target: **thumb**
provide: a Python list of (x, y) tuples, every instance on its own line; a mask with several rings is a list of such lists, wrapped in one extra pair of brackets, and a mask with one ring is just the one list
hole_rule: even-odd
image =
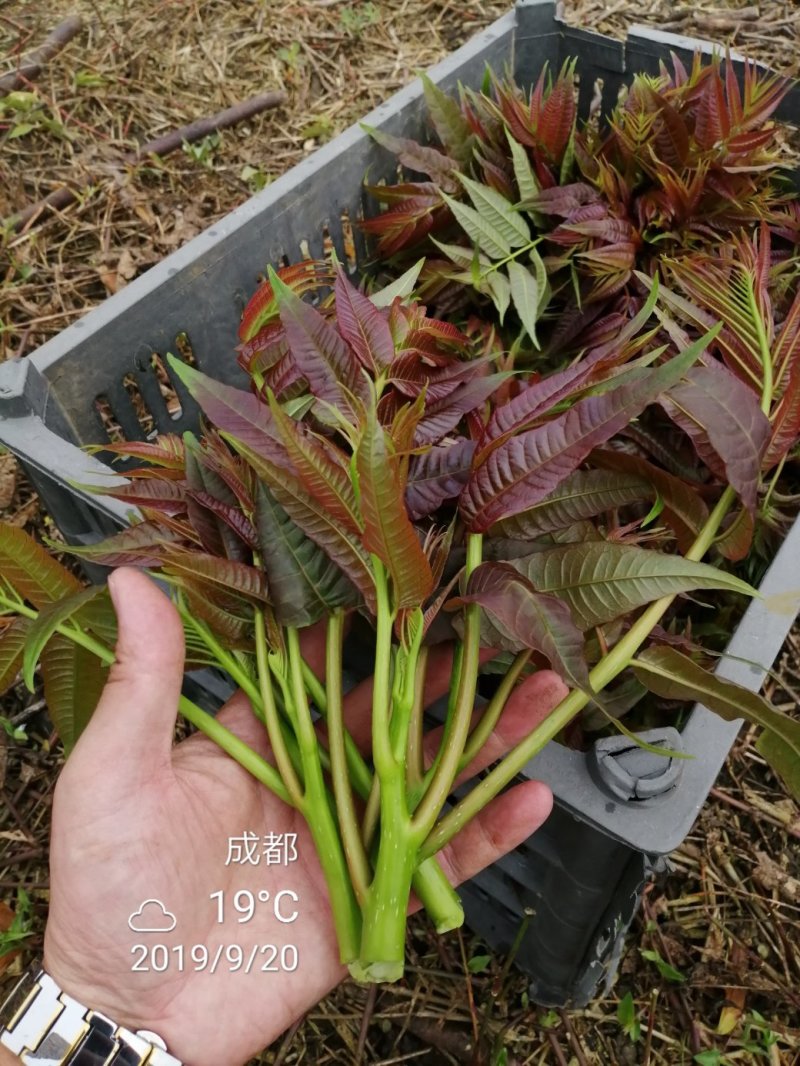
[(112, 765), (116, 779), (124, 775), (125, 767), (138, 768), (137, 776), (169, 761), (183, 677), (185, 650), (182, 622), (176, 608), (151, 579), (141, 572), (130, 568), (119, 568), (109, 576), (108, 585), (118, 622), (116, 657), (95, 712), (76, 746), (75, 752), (82, 759), (89, 756), (97, 766)]

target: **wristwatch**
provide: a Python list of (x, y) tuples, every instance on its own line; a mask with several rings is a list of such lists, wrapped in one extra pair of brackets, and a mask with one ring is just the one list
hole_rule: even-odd
[(115, 1023), (100, 1012), (89, 1009), (61, 990), (54, 980), (42, 970), (31, 970), (22, 977), (0, 1009), (0, 1044), (19, 1056), (23, 1064), (34, 1066), (182, 1066), (179, 1060), (167, 1052), (165, 1042), (154, 1033), (145, 1030), (131, 1031)]

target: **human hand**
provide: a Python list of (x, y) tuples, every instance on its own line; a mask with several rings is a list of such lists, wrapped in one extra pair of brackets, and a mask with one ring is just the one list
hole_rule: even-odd
[[(238, 1066), (265, 1047), (343, 978), (323, 876), (303, 817), (274, 796), (205, 736), (197, 733), (173, 747), (173, 734), (185, 660), (182, 623), (170, 600), (142, 573), (123, 569), (111, 575), (110, 586), (119, 621), (117, 659), (95, 713), (62, 771), (55, 791), (51, 848), (51, 903), (45, 936), (44, 967), (62, 988), (80, 1002), (133, 1029), (146, 1028), (162, 1036), (172, 1054), (193, 1066)], [(550, 813), (552, 797), (544, 784), (528, 781), (499, 797), (438, 856), (454, 884), (468, 878), (531, 835)], [(512, 696), (497, 729), (466, 776), (495, 759), (535, 726), (566, 693), (555, 674), (543, 671), (528, 679)], [(296, 834), (297, 860), (287, 865), (226, 864), (230, 840), (247, 832)], [(218, 719), (264, 757), (270, 757), (265, 730), (240, 692), (221, 711)], [(225, 948), (240, 944), (246, 961), (255, 945), (275, 945), (277, 966), (284, 946), (296, 946), (299, 960), (295, 972), (261, 972), (268, 955), (260, 953), (251, 973), (231, 972)], [(178, 920), (173, 932), (143, 934), (130, 931), (127, 920), (145, 899), (160, 899)], [(370, 682), (364, 682), (346, 698), (346, 721), (357, 743), (369, 741)], [(133, 972), (135, 943), (166, 945), (170, 964), (165, 971)], [(430, 701), (447, 690), (450, 662), (432, 654), (427, 695)], [(284, 896), (283, 915), (297, 909), (297, 921), (283, 925), (257, 895), (267, 891), (271, 902), (282, 889), (296, 893), (298, 904)], [(252, 919), (240, 924), (230, 905), (237, 891), (251, 892), (257, 901)], [(211, 961), (221, 947), (221, 965), (195, 972), (190, 949), (197, 944)], [(303, 651), (312, 667), (321, 666), (324, 649), (311, 633)], [(219, 925), (213, 892), (224, 892), (229, 912)], [(178, 969), (178, 947), (183, 946), (185, 970)]]

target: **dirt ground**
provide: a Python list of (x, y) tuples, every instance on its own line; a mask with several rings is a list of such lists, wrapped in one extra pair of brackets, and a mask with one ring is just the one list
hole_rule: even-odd
[[(219, 218), (508, 9), (506, 0), (294, 0), (5, 0), (0, 9), (0, 77), (70, 13), (83, 16), (82, 30), (11, 105), (0, 93), (0, 359), (20, 358)], [(424, 1063), (667, 1066), (755, 1063), (788, 1066), (800, 1062), (800, 848), (800, 811), (779, 789), (744, 732), (693, 832), (671, 859), (671, 872), (648, 892), (611, 993), (580, 1012), (544, 1011), (528, 1003), (525, 976), (492, 954), (477, 973), (466, 964), (487, 951), (467, 934), (438, 938), (415, 922), (407, 981), (373, 995), (346, 983), (260, 1060), (264, 1063)], [(47, 846), (51, 796), (60, 758), (50, 745), (41, 696), (31, 697), (18, 687), (0, 710), (10, 724), (0, 739), (0, 931), (18, 911), (18, 923), (31, 930), (18, 956), (0, 958), (0, 994), (20, 968), (39, 955), (48, 895)], [(563, 7), (567, 21), (621, 37), (634, 21), (726, 42), (790, 75), (798, 75), (800, 8), (795, 0), (674, 3), (669, 0), (570, 0)], [(133, 164), (127, 157), (142, 143), (273, 88), (286, 92), (284, 104), (168, 157)], [(48, 529), (48, 519), (10, 456), (0, 454), (0, 516), (30, 529)], [(800, 686), (800, 633), (787, 642), (769, 685), (777, 705), (796, 708)], [(42, 209), (19, 231), (12, 218), (65, 184), (77, 190), (76, 202), (55, 211)], [(20, 888), (31, 898), (28, 919)]]

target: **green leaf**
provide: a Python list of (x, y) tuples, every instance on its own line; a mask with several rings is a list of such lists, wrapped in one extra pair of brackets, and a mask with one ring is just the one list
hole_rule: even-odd
[(539, 286), (536, 279), (522, 264), (515, 260), (508, 263), (507, 269), (510, 282), (511, 300), (525, 330), (538, 350), (540, 346), (536, 334), (536, 326), (539, 314), (540, 296)]
[(391, 577), (396, 607), (400, 608), (421, 606), (433, 590), (433, 575), (415, 529), (408, 516), (404, 500), (404, 486), (393, 443), (378, 419), (375, 398), (368, 406), (356, 455), (361, 511), (364, 524), (363, 545), (381, 560)]
[(655, 965), (662, 977), (670, 981), (677, 983), (681, 983), (686, 980), (685, 976), (670, 964), (662, 958), (658, 952), (654, 950), (640, 949), (641, 956)]
[(396, 298), (405, 298), (411, 295), (426, 259), (422, 258), (388, 285), (370, 294), (369, 298), (375, 306), (380, 308), (389, 307)]
[(33, 934), (32, 908), (30, 898), (23, 888), (17, 888), (17, 900), (13, 918), (9, 927), (0, 933), (0, 959), (16, 948), (19, 943)]
[(41, 663), (44, 685), (44, 694), (50, 716), (63, 741), (65, 752), (68, 756), (97, 706), (109, 671), (94, 654), (77, 645), (68, 638), (56, 633), (42, 650)]
[(692, 1061), (700, 1066), (722, 1066), (724, 1059), (723, 1055), (718, 1049), (708, 1049), (694, 1055)]
[(539, 300), (537, 311), (537, 316), (541, 317), (545, 310), (548, 304), (552, 293), (548, 278), (547, 270), (543, 260), (536, 247), (530, 249), (529, 259), (533, 267), (534, 276), (536, 281)]
[(493, 188), (475, 181), (462, 174), (458, 174), (459, 180), (466, 190), (476, 210), (505, 240), (513, 248), (518, 248), (530, 243), (531, 237), (529, 227), (520, 213), (516, 211), (513, 204)]
[(504, 236), (497, 230), (473, 208), (454, 199), (443, 192), (442, 197), (449, 207), (456, 220), (460, 224), (472, 241), (493, 260), (505, 258), (511, 253), (511, 246)]
[(476, 955), (467, 960), (467, 967), (470, 973), (475, 974), (481, 973), (487, 970), (491, 964), (492, 958), (490, 955)]
[(476, 256), (475, 249), (438, 241), (435, 237), (430, 237), (431, 241), (450, 259), (464, 271), (471, 271), (476, 264), (480, 271), (485, 271), (492, 266), (491, 260), (482, 255)]
[(4, 522), (0, 522), (0, 574), (23, 598), (39, 608), (81, 589), (80, 581), (65, 568), (24, 531)]
[(797, 745), (788, 744), (776, 731), (765, 729), (756, 742), (756, 749), (783, 782), (787, 790), (796, 800), (800, 798), (800, 759), (797, 752)]
[(602, 541), (568, 545), (509, 560), (511, 565), (525, 575), (537, 591), (557, 595), (567, 602), (577, 625), (583, 630), (608, 622), (660, 597), (705, 588), (715, 588), (756, 596), (756, 590), (742, 580), (715, 567), (653, 550)]
[(29, 690), (34, 692), (35, 684), (35, 670), (44, 647), (53, 636), (59, 626), (65, 623), (81, 608), (105, 591), (104, 586), (93, 586), (81, 590), (60, 600), (41, 608), (38, 615), (29, 628), (23, 656), (23, 678)]
[(472, 155), (473, 136), (469, 124), (462, 113), (457, 100), (445, 92), (431, 80), (427, 74), (421, 73), (421, 78), (425, 100), (431, 120), (438, 136), (449, 156), (464, 166), (468, 164)]
[(7, 139), (16, 139), (24, 136), (36, 129), (36, 124), (32, 123), (22, 122), (22, 123), (15, 124), (9, 133)]
[(14, 683), (22, 664), (24, 648), (32, 622), (30, 619), (18, 615), (2, 633), (0, 640), (0, 695), (4, 694)]
[(493, 271), (483, 278), (479, 287), (483, 289), (484, 285), (488, 290), (493, 303), (498, 313), (498, 319), (502, 326), (505, 314), (509, 306), (512, 292), (510, 282), (500, 271)]
[(262, 483), (258, 490), (256, 505), (256, 521), (261, 549), (262, 564), (267, 576), (274, 613), (279, 624), (299, 627), (311, 625), (335, 608), (355, 606), (359, 599), (357, 591), (336, 564), (311, 540), (278, 503), (273, 494)]
[(641, 1026), (637, 1014), (635, 1002), (631, 993), (629, 991), (619, 1002), (617, 1010), (617, 1019), (624, 1032), (632, 1042), (637, 1042), (641, 1036)]
[(641, 652), (631, 665), (640, 681), (658, 695), (671, 699), (697, 701), (730, 722), (742, 718), (764, 729), (760, 742), (762, 755), (769, 761), (772, 755), (776, 756), (776, 764), (772, 766), (782, 777), (796, 798), (800, 798), (800, 721), (776, 709), (763, 697), (741, 686), (710, 673), (686, 656), (671, 647), (653, 647)]
[[(532, 167), (525, 147), (506, 128), (506, 134), (511, 152), (513, 169), (521, 201), (535, 200), (540, 194), (541, 188)], [(531, 211), (532, 216), (536, 222), (535, 213)]]

